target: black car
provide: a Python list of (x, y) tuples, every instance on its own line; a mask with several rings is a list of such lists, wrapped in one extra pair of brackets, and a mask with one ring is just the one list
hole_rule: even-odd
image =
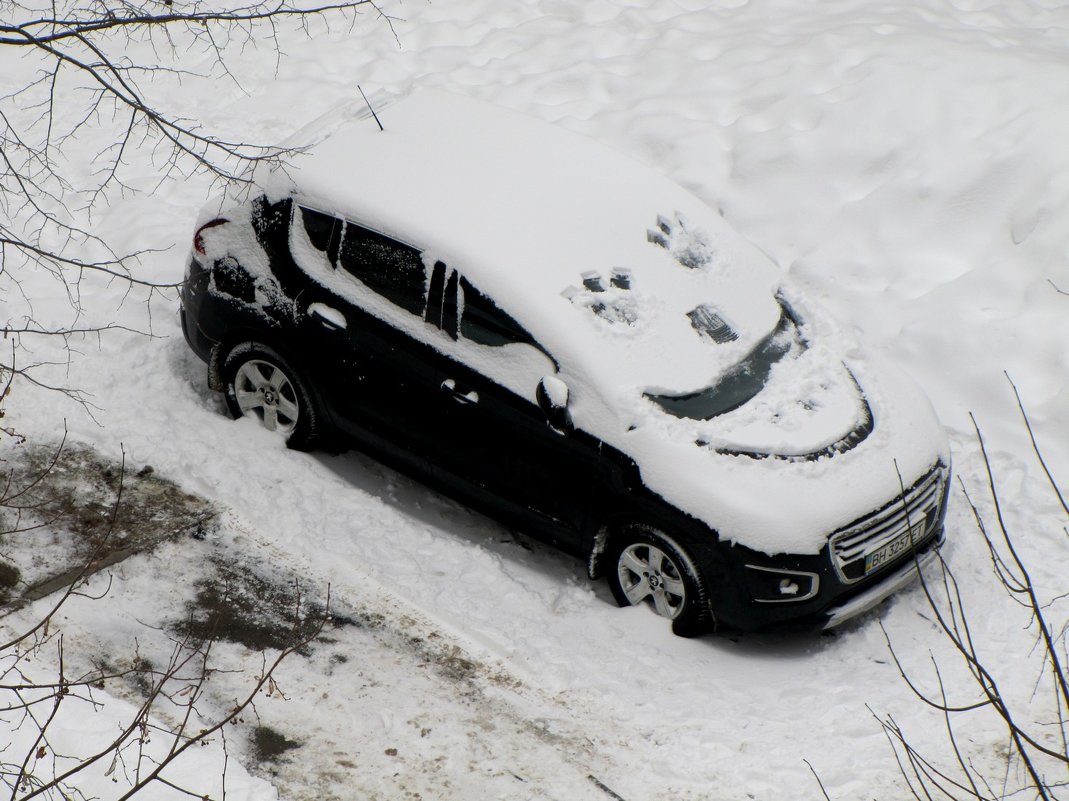
[(871, 607), (911, 579), (942, 543), (949, 465), (945, 436), (923, 394), (910, 381), (851, 342), (758, 251), (697, 199), (662, 176), (579, 136), (443, 92), (417, 91), (377, 110), (385, 131), (359, 108), (340, 109), (305, 130), (305, 147), (283, 166), (256, 174), (251, 199), (216, 202), (198, 223), (182, 293), (182, 330), (235, 417), (254, 416), (296, 448), (356, 447), (588, 562), (591, 579), (605, 574), (620, 605), (647, 604), (687, 635), (719, 625), (745, 630), (790, 622), (832, 626)]

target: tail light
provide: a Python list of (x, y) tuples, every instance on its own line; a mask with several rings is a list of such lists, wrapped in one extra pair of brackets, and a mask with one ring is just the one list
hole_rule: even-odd
[(225, 224), (230, 221), (224, 218), (216, 218), (201, 226), (196, 230), (193, 240), (193, 247), (196, 252), (201, 255), (205, 255), (204, 241), (202, 235), (205, 230)]

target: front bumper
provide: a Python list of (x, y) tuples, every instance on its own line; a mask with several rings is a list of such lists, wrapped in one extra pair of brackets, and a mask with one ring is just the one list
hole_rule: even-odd
[[(929, 532), (922, 542), (877, 573), (855, 583), (844, 583), (834, 567), (827, 546), (820, 554), (807, 557), (763, 557), (762, 563), (770, 575), (783, 576), (803, 586), (796, 595), (783, 597), (779, 602), (755, 599), (746, 581), (734, 582), (736, 589), (713, 594), (713, 611), (718, 623), (730, 630), (749, 631), (780, 628), (809, 629), (831, 629), (871, 609), (916, 578), (918, 565), (925, 566), (935, 559), (945, 539), (941, 520), (937, 528)], [(733, 555), (731, 571), (739, 576), (754, 568), (759, 554), (738, 552)], [(809, 593), (802, 577), (811, 577), (816, 591)]]
[(938, 547), (930, 547), (928, 551), (917, 555), (915, 560), (904, 566), (878, 584), (864, 591), (848, 601), (829, 610), (823, 629), (828, 630), (838, 627), (849, 620), (873, 609), (891, 595), (915, 581), (928, 566), (935, 562), (938, 556)]
[(718, 592), (711, 588), (713, 611), (718, 620), (727, 627), (748, 630), (778, 627), (832, 628), (868, 610), (916, 578), (918, 565), (931, 563), (945, 539), (944, 527), (950, 471), (941, 461), (895, 499), (832, 534), (820, 553), (808, 556), (784, 554), (770, 556), (732, 545), (723, 551), (732, 580)]

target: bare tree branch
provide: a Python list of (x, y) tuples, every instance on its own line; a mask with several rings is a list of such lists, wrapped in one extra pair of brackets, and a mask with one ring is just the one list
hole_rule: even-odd
[[(1002, 690), (984, 656), (979, 651), (970, 626), (968, 609), (950, 567), (941, 559), (941, 581), (934, 583), (922, 574), (920, 582), (928, 604), (943, 635), (972, 677), (979, 698), (963, 704), (950, 701), (942, 665), (931, 655), (936, 692), (927, 692), (903, 665), (885, 628), (884, 635), (898, 672), (916, 698), (943, 715), (951, 768), (936, 767), (936, 760), (920, 754), (894, 718), (877, 716), (890, 742), (900, 772), (915, 799), (982, 799), (993, 801), (1021, 797), (1055, 801), (1067, 783), (1056, 776), (1069, 776), (1069, 681), (1066, 674), (1066, 634), (1069, 622), (1054, 627), (1048, 617), (1061, 595), (1045, 603), (1005, 514), (999, 485), (979, 423), (970, 415), (983, 464), (994, 529), (962, 484), (963, 493), (990, 558), (991, 573), (1008, 598), (1024, 610), (1040, 656), (1037, 686), (1048, 683), (1053, 700), (1048, 719), (1033, 721), (1026, 710), (1018, 708)], [(1007, 754), (1001, 780), (986, 775), (976, 764), (958, 736), (955, 716), (991, 710), (1001, 721), (1007, 733)], [(1043, 470), (1052, 493), (1065, 510), (1065, 497), (1046, 465), (1016, 385), (1010, 383), (1037, 461)], [(1044, 697), (1035, 693), (1033, 701)]]
[[(83, 311), (82, 281), (91, 274), (144, 293), (148, 315), (155, 292), (176, 290), (181, 282), (158, 279), (141, 269), (142, 258), (153, 251), (120, 252), (95, 231), (93, 212), (134, 190), (144, 168), (133, 169), (131, 157), (135, 149), (149, 155), (157, 171), (157, 188), (170, 179), (200, 173), (229, 186), (248, 183), (253, 165), (280, 162), (290, 150), (212, 133), (153, 99), (155, 82), (184, 79), (196, 74), (183, 65), (189, 52), (196, 51), (208, 57), (206, 70), (238, 83), (227, 62), (248, 47), (271, 46), (280, 58), (285, 35), (308, 35), (312, 19), (353, 23), (368, 12), (396, 37), (392, 19), (375, 0), (349, 0), (303, 5), (297, 0), (244, 0), (222, 5), (195, 0), (181, 7), (152, 0), (108, 4), (67, 0), (34, 5), (34, 0), (7, 0), (0, 23), (0, 49), (36, 66), (36, 73), (0, 100), (0, 276), (29, 307), (33, 302), (18, 286), (31, 271), (44, 271), (56, 278), (77, 318), (68, 330), (114, 331), (107, 324), (77, 325)], [(19, 368), (0, 359), (0, 383), (17, 376), (45, 389), (58, 389), (90, 410), (83, 395), (32, 374), (44, 372), (47, 361)], [(78, 152), (95, 147), (88, 165), (68, 163), (72, 145), (85, 139)], [(136, 45), (147, 45), (155, 55), (147, 64), (135, 59)], [(21, 327), (12, 319), (0, 320), (0, 327), (10, 332)]]

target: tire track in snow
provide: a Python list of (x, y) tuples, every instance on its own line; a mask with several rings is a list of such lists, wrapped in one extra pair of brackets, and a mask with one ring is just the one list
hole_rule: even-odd
[[(313, 789), (316, 799), (351, 798), (355, 789), (384, 794), (382, 798), (420, 797), (424, 787), (437, 798), (500, 797), (570, 801), (623, 799), (612, 787), (612, 776), (618, 768), (599, 754), (595, 743), (570, 725), (574, 712), (561, 708), (558, 701), (514, 676), (502, 660), (382, 585), (368, 570), (359, 568), (359, 581), (330, 585), (330, 607), (334, 618), (357, 623), (330, 631), (330, 653), (313, 654), (308, 665), (286, 664), (282, 673), (302, 682), (301, 697), (318, 699), (315, 705), (323, 720), (290, 719), (286, 736), (299, 738), (303, 747), (291, 763), (278, 765), (273, 776), (284, 796), (300, 797)], [(264, 563), (281, 565), (303, 577), (307, 585), (326, 589), (329, 581), (304, 560), (256, 533), (232, 510), (225, 514), (220, 528), (235, 535), (228, 548), (256, 551)], [(428, 708), (418, 703), (423, 696), (434, 703)]]

